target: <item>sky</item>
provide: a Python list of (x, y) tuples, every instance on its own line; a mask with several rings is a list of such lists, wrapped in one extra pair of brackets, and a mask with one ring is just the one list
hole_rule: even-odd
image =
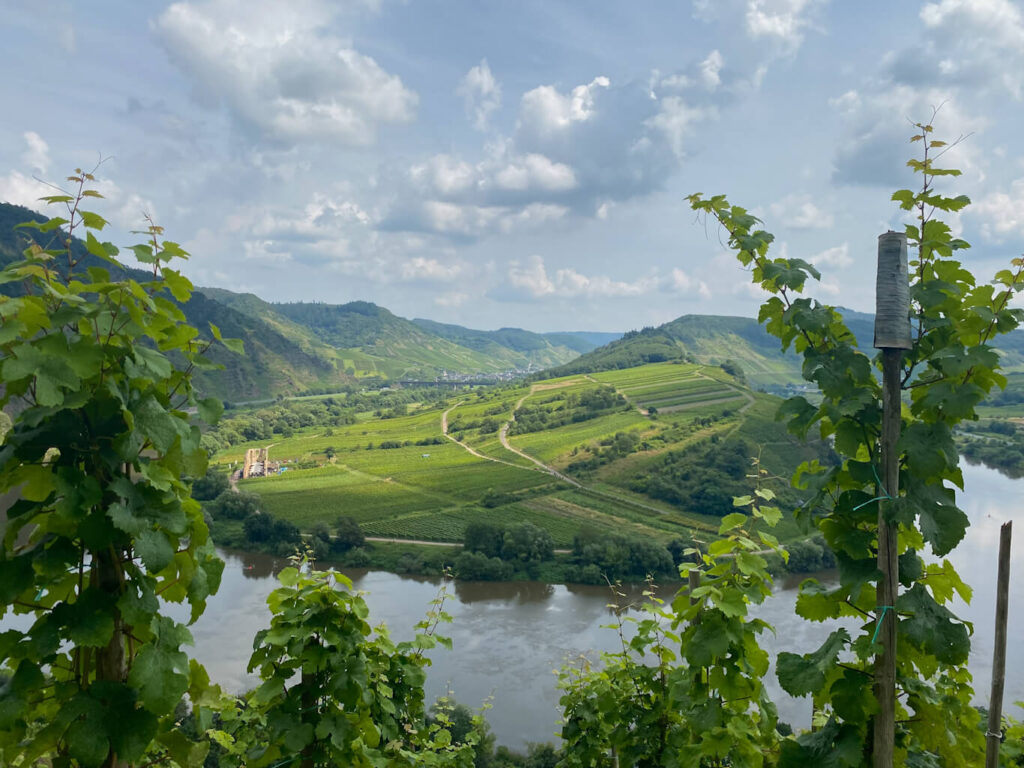
[(948, 222), (974, 246), (964, 261), (984, 280), (1024, 251), (1024, 3), (1011, 0), (831, 0), (492, 0), (188, 0), (184, 2), (1, 0), (0, 199), (49, 212), (36, 199), (77, 167), (95, 170), (105, 199), (93, 207), (111, 222), (111, 241), (128, 246), (147, 213), (192, 254), (183, 271), (197, 284), (255, 293), (268, 301), (376, 302), (398, 314), (487, 329), (626, 331), (692, 314), (755, 315), (763, 296), (725, 247), (723, 233), (689, 211), (686, 194), (725, 194), (763, 219), (779, 253), (806, 258), (823, 273), (806, 291), (824, 302), (872, 311), (877, 235), (906, 221), (890, 194), (916, 182), (904, 164), (914, 153), (912, 122), (934, 120), (936, 138), (962, 141), (942, 159), (964, 173), (939, 187), (947, 195), (968, 194), (974, 203)]

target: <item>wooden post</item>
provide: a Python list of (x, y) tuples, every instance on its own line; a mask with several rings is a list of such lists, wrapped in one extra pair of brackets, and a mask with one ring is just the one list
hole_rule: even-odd
[(1005, 677), (1010, 559), (1012, 523), (1007, 521), (1001, 527), (998, 567), (997, 595), (992, 676), (986, 739), (986, 768), (998, 768), (1002, 723), (1002, 703)]
[(875, 693), (879, 707), (874, 719), (872, 756), (874, 768), (892, 768), (894, 757), (896, 697), (897, 621), (895, 610), (899, 579), (897, 551), (898, 527), (887, 520), (887, 504), (899, 494), (899, 455), (897, 449), (901, 428), (901, 351), (912, 347), (909, 319), (909, 288), (906, 235), (890, 231), (878, 238), (878, 266), (876, 278), (876, 305), (874, 346), (882, 351), (883, 383), (883, 418), (881, 438), (881, 483), (878, 519), (878, 546), (877, 561), (880, 574), (876, 590), (876, 636), (882, 648), (875, 660)]

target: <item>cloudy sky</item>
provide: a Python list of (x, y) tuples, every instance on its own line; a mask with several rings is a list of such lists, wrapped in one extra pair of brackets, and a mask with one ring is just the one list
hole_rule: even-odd
[(889, 194), (908, 183), (910, 120), (927, 120), (941, 103), (936, 125), (941, 138), (971, 135), (946, 158), (965, 174), (946, 188), (975, 202), (953, 222), (974, 245), (968, 264), (987, 275), (1024, 250), (1024, 3), (1007, 0), (859, 0), (646, 0), (642, 2), (351, 0), (189, 0), (182, 2), (0, 0), (4, 119), (0, 123), (0, 199), (36, 207), (40, 184), (107, 157), (97, 172), (108, 199), (97, 209), (115, 224), (114, 241), (126, 244), (147, 211), (193, 254), (186, 270), (196, 283), (255, 293), (269, 300), (374, 301), (397, 313), (484, 328), (515, 325), (533, 330), (627, 330), (693, 313), (755, 315), (760, 298), (722, 244), (720, 233), (695, 221), (683, 198), (691, 192), (724, 193), (759, 214), (783, 251), (815, 261), (824, 277), (809, 290), (830, 303), (871, 310), (876, 236), (903, 221)]

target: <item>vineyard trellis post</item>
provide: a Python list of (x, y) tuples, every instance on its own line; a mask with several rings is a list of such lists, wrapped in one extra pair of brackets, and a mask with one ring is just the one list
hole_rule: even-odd
[(1001, 526), (998, 568), (994, 647), (991, 688), (986, 739), (986, 768), (997, 768), (1002, 737), (1002, 704), (1005, 678), (1010, 560), (1010, 549), (1012, 534), (1012, 522), (1006, 522)]
[(901, 364), (903, 351), (912, 348), (909, 314), (910, 306), (906, 234), (889, 231), (878, 238), (874, 348), (881, 350), (883, 375), (883, 418), (880, 455), (882, 467), (879, 490), (878, 537), (878, 569), (880, 573), (876, 595), (876, 637), (882, 646), (875, 659), (875, 692), (879, 707), (874, 722), (872, 755), (874, 768), (893, 768), (895, 736), (897, 623), (895, 610), (899, 576), (897, 550), (898, 531), (887, 503), (898, 496), (899, 480), (899, 455), (897, 446), (901, 429)]

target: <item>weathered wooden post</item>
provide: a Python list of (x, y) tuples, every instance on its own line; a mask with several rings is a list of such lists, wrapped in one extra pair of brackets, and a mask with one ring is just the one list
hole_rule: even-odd
[(878, 567), (880, 574), (876, 594), (876, 636), (882, 647), (875, 660), (875, 693), (880, 708), (874, 719), (873, 738), (873, 768), (892, 768), (894, 759), (897, 622), (895, 603), (898, 591), (897, 526), (886, 518), (887, 502), (898, 495), (899, 479), (899, 457), (896, 446), (901, 432), (901, 385), (900, 378), (902, 351), (912, 347), (909, 313), (910, 308), (906, 234), (890, 231), (879, 236), (876, 282), (876, 308), (874, 332), (874, 347), (882, 351), (883, 377), (883, 419), (881, 439), (882, 472), (878, 518)]
[(991, 688), (986, 739), (986, 768), (997, 768), (1002, 734), (1002, 703), (1005, 677), (1010, 559), (1010, 549), (1012, 534), (1012, 522), (1006, 522), (1001, 527), (998, 572), (994, 647)]

